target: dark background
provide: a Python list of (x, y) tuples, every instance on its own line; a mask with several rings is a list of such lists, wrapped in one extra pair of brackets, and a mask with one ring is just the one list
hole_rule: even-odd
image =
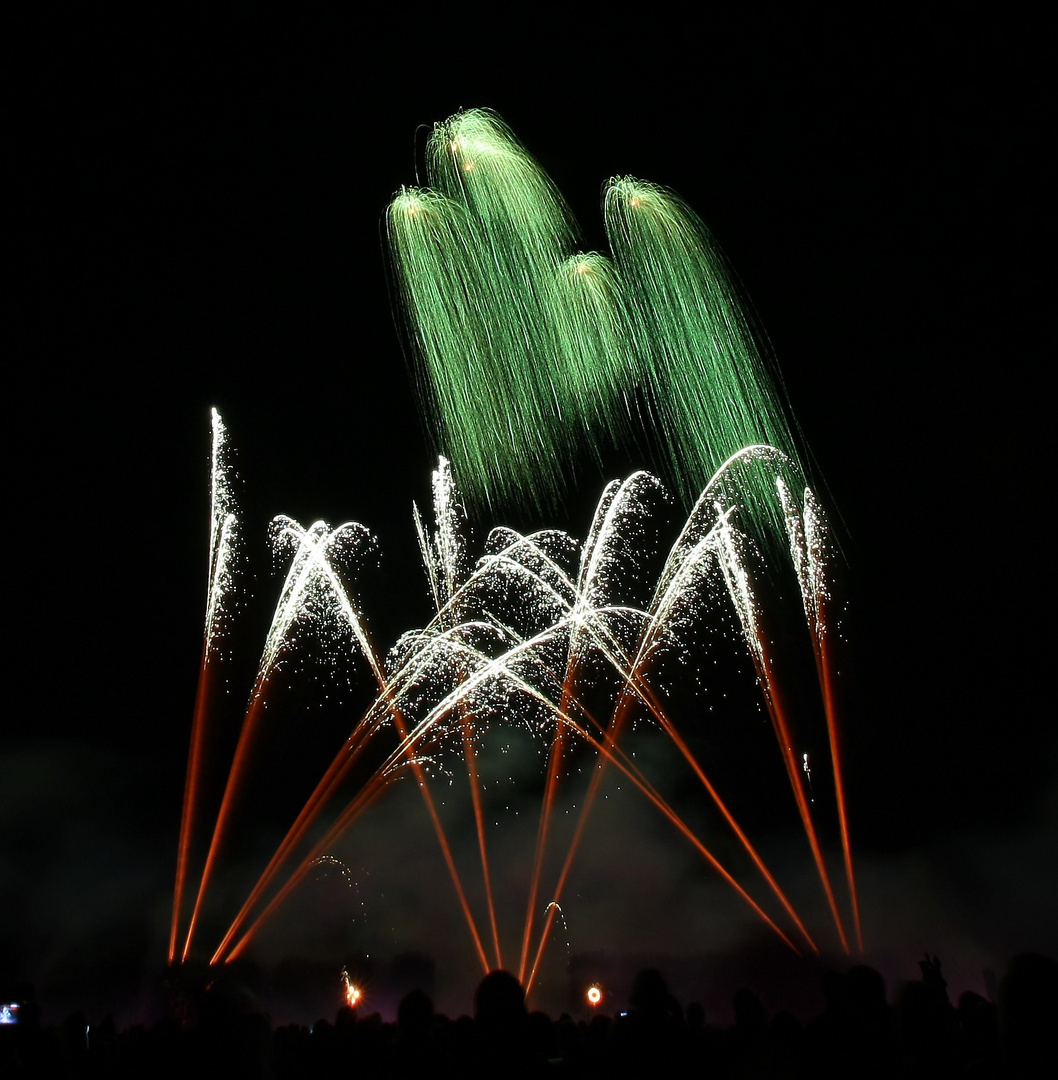
[[(674, 187), (705, 219), (737, 271), (769, 336), (847, 556), (848, 654), (844, 670), (851, 810), (870, 959), (907, 978), (922, 948), (942, 949), (966, 986), (1021, 948), (1054, 952), (1056, 744), (1050, 695), (1050, 547), (1043, 398), (1054, 353), (1040, 286), (1052, 217), (1041, 179), (1049, 134), (1040, 25), (1008, 13), (1001, 23), (924, 8), (870, 19), (794, 10), (733, 16), (707, 11), (701, 30), (655, 5), (626, 22), (613, 12), (588, 29), (547, 8), (488, 15), (403, 9), (320, 21), (302, 15), (192, 18), (177, 7), (72, 6), (16, 33), (7, 217), (14, 234), (7, 375), (8, 593), (7, 695), (0, 748), (0, 973), (33, 978), (43, 999), (141, 1012), (163, 962), (205, 586), (209, 407), (223, 412), (236, 452), (246, 543), (244, 661), (228, 668), (233, 717), (245, 698), (261, 621), (275, 592), (264, 536), (271, 515), (363, 521), (377, 533), (382, 562), (365, 587), (367, 613), (381, 643), (428, 618), (410, 518), (412, 500), (427, 503), (432, 458), (393, 323), (381, 237), (382, 208), (401, 184), (414, 183), (426, 127), (464, 106), (494, 107), (547, 169), (575, 210), (589, 248), (602, 248), (599, 187), (608, 176), (627, 173)], [(687, 955), (732, 948), (721, 915), (711, 930), (687, 932)], [(601, 481), (554, 523), (582, 533)], [(632, 860), (621, 871), (634, 880), (649, 872)], [(513, 509), (504, 524), (540, 525)], [(318, 738), (340, 739), (342, 718)], [(307, 730), (292, 704), (289, 725)]]

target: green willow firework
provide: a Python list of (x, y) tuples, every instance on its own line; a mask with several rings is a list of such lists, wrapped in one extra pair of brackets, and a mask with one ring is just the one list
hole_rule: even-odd
[[(389, 244), (405, 322), (439, 449), (451, 458), (457, 483), (472, 503), (485, 506), (521, 500), (543, 509), (558, 503), (584, 451), (600, 461), (603, 448), (644, 438), (661, 459), (659, 463), (688, 505), (722, 464), (747, 445), (768, 444), (788, 455), (795, 473), (793, 439), (729, 277), (704, 225), (674, 194), (632, 178), (611, 179), (605, 190), (605, 223), (612, 255), (578, 252), (575, 222), (559, 191), (506, 126), (491, 112), (472, 109), (435, 126), (426, 148), (428, 188), (402, 190), (387, 209)], [(748, 478), (747, 511), (752, 519), (775, 526), (774, 481)]]

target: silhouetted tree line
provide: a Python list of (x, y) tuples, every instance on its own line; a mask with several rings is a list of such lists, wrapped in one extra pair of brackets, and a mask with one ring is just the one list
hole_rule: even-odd
[(733, 997), (734, 1024), (724, 1027), (710, 1025), (700, 1004), (676, 1002), (659, 971), (646, 969), (635, 978), (627, 1008), (615, 1017), (597, 1014), (588, 1022), (527, 1011), (521, 986), (512, 975), (499, 970), (484, 977), (475, 994), (473, 1015), (451, 1019), (435, 1012), (429, 995), (413, 989), (401, 1000), (395, 1024), (342, 1006), (333, 1022), (273, 1027), (266, 1015), (208, 1001), (193, 1018), (167, 1017), (151, 1027), (135, 1026), (119, 1033), (110, 1019), (89, 1029), (83, 1013), (72, 1014), (58, 1027), (42, 1027), (31, 991), (25, 990), (18, 1025), (0, 1025), (0, 1078), (178, 1078), (219, 1076), (255, 1080), (299, 1080), (320, 1077), (445, 1077), (490, 1078), (583, 1077), (822, 1078), (1052, 1077), (1058, 1074), (1058, 963), (1048, 957), (1027, 953), (1011, 961), (993, 1000), (968, 991), (952, 1004), (939, 959), (927, 955), (920, 963), (921, 979), (905, 984), (893, 1002), (888, 1001), (882, 975), (864, 964), (824, 976), (825, 1011), (806, 1023), (786, 1011), (769, 1015), (756, 993), (743, 987)]

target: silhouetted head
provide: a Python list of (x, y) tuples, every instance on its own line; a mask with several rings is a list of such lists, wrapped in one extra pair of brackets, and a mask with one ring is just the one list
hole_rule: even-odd
[(1008, 1045), (1022, 1043), (1035, 1045), (1052, 1039), (1058, 1019), (1058, 963), (1048, 956), (1037, 954), (1022, 954), (1012, 960), (999, 988), (999, 1018), (1004, 1040)]
[(827, 1011), (833, 1013), (843, 1011), (846, 1006), (846, 999), (847, 995), (844, 975), (830, 969), (822, 974), (822, 989), (827, 1002)]
[(846, 998), (850, 1008), (859, 1013), (884, 1011), (887, 1006), (885, 980), (878, 971), (866, 965), (856, 965), (850, 969), (845, 979)]
[(399, 1032), (404, 1035), (419, 1035), (428, 1031), (433, 1019), (433, 1004), (431, 999), (423, 990), (416, 988), (404, 995), (399, 1004), (397, 1019)]
[(633, 1008), (643, 1013), (652, 1014), (665, 1014), (668, 1010), (670, 996), (664, 978), (658, 969), (650, 968), (641, 971), (635, 976), (630, 995), (630, 1002)]
[(736, 1026), (740, 1031), (756, 1034), (762, 1033), (767, 1029), (768, 1023), (766, 1012), (757, 995), (751, 990), (745, 987), (738, 990), (734, 996), (733, 1004)]
[(986, 1041), (994, 1038), (996, 1029), (996, 1008), (994, 1004), (976, 992), (967, 990), (960, 995), (957, 1009), (961, 1028), (967, 1038), (977, 1041)]
[(704, 1030), (705, 1026), (705, 1011), (703, 1006), (700, 1002), (692, 1001), (687, 1005), (686, 1012), (686, 1019), (688, 1027), (692, 1030)]
[(478, 987), (475, 996), (475, 1019), (479, 1025), (489, 1028), (509, 1028), (523, 1025), (527, 1016), (524, 993), (520, 984), (514, 976), (503, 970), (497, 970), (487, 974)]
[(768, 1026), (770, 1038), (774, 1045), (781, 1047), (792, 1047), (798, 1043), (804, 1033), (801, 1023), (794, 1014), (787, 1010), (782, 1010), (774, 1014)]

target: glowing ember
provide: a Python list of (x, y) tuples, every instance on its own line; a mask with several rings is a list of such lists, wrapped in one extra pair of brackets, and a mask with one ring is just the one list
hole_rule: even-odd
[(343, 969), (341, 974), (341, 978), (344, 989), (344, 996), (346, 1004), (355, 1008), (362, 1000), (363, 994), (361, 988), (354, 984), (351, 980), (347, 971)]

